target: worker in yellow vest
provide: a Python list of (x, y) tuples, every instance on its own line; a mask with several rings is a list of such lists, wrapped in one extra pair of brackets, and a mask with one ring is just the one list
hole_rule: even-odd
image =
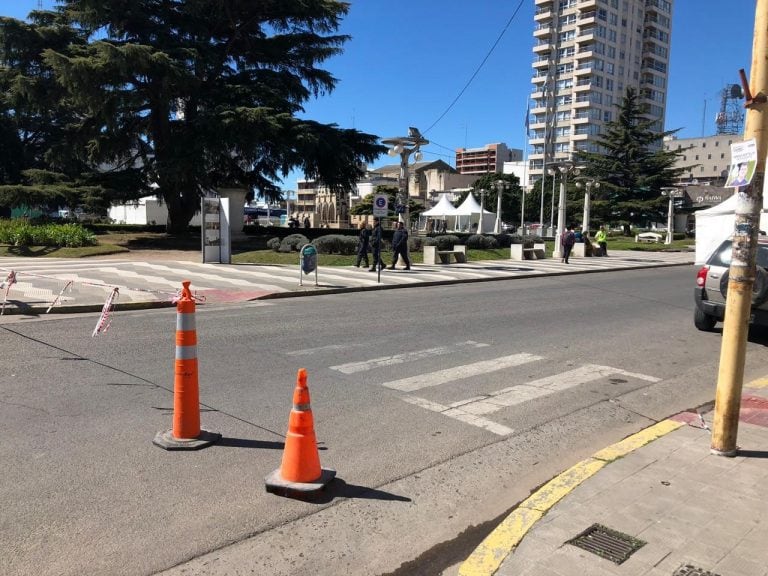
[(607, 236), (604, 225), (600, 227), (595, 236), (595, 240), (599, 246), (598, 255), (601, 256), (607, 256)]

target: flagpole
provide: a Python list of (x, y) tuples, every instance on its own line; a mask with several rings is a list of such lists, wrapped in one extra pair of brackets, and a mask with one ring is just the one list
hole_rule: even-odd
[(542, 168), (542, 176), (540, 189), (541, 191), (540, 203), (539, 236), (544, 237), (543, 233), (544, 223), (543, 219), (544, 215), (544, 199), (546, 178), (547, 162), (547, 148), (548, 126), (548, 97), (547, 93), (548, 89), (548, 80), (544, 85), (544, 95), (545, 113), (544, 118), (545, 122), (544, 131), (543, 159)]
[(530, 129), (529, 131), (530, 119), (529, 121), (530, 113), (530, 95), (528, 95), (526, 105), (525, 130), (525, 144), (524, 161), (523, 184), (521, 188), (522, 191), (521, 196), (521, 235), (525, 234), (524, 216), (526, 188), (528, 181), (528, 159), (529, 139)]

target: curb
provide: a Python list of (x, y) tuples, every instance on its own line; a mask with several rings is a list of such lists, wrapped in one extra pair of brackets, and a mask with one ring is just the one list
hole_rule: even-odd
[(500, 566), (532, 527), (558, 502), (586, 480), (598, 472), (608, 464), (685, 425), (684, 423), (667, 419), (626, 438), (621, 441), (599, 451), (552, 479), (520, 504), (474, 551), (459, 567), (459, 576), (490, 576), (496, 573)]

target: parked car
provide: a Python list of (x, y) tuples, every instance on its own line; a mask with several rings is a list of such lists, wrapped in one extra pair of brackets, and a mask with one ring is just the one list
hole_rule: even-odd
[[(694, 323), (699, 330), (706, 331), (712, 330), (718, 321), (723, 321), (725, 313), (725, 307), (732, 252), (732, 243), (730, 239), (721, 243), (698, 272), (696, 277)], [(755, 279), (753, 284), (750, 323), (760, 325), (768, 325), (768, 239), (760, 237), (758, 243)]]

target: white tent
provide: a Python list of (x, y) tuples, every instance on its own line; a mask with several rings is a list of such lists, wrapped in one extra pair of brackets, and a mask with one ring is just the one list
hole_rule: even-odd
[[(481, 208), (474, 196), (470, 192), (460, 206), (456, 210), (457, 221), (456, 228), (462, 231), (474, 231), (480, 219)], [(484, 208), (482, 212), (483, 214), (483, 222), (482, 231), (485, 233), (491, 233), (494, 227), (496, 218), (496, 214)]]
[[(736, 193), (723, 202), (708, 209), (695, 212), (696, 230), (696, 255), (695, 260), (697, 264), (704, 263), (720, 244), (724, 240), (733, 234), (735, 222), (735, 210), (738, 199)], [(760, 219), (760, 231), (768, 231), (768, 211), (765, 204), (765, 197)]]
[(452, 216), (456, 214), (457, 210), (448, 198), (448, 194), (441, 194), (438, 203), (433, 207), (421, 213), (422, 216), (434, 218), (444, 219), (448, 216)]

